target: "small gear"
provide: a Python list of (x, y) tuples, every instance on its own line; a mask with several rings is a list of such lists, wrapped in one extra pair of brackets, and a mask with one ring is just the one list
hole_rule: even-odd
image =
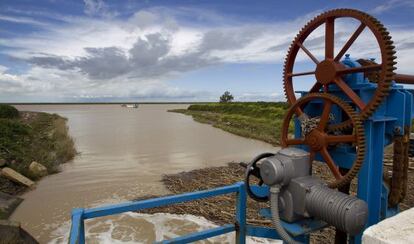
[[(352, 107), (339, 98), (333, 95), (325, 93), (309, 93), (296, 101), (287, 111), (282, 125), (281, 142), (282, 147), (286, 147), (294, 145), (305, 145), (309, 147), (310, 157), (312, 162), (317, 152), (320, 153), (325, 162), (335, 177), (334, 181), (328, 183), (328, 187), (335, 188), (341, 187), (349, 183), (357, 174), (363, 163), (365, 154), (365, 136), (362, 123)], [(298, 108), (303, 109), (308, 104), (317, 100), (322, 100), (324, 105), (320, 116), (317, 116), (317, 123), (313, 129), (307, 133), (302, 135), (302, 138), (291, 139), (288, 134), (290, 122)], [(329, 153), (328, 148), (343, 143), (352, 144), (356, 151), (356, 158), (350, 170), (343, 175), (341, 173), (338, 166), (335, 163)], [(348, 117), (353, 129), (347, 134), (339, 134), (329, 132), (328, 125), (330, 118), (331, 109), (334, 105), (341, 109)], [(305, 118), (312, 119), (303, 112), (300, 121)]]

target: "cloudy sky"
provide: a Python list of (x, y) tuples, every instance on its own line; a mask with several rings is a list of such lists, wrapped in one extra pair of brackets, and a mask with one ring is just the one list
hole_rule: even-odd
[[(363, 1), (194, 1), (112, 1), (100, 0), (66, 1), (60, 0), (38, 1), (1, 0), (0, 5), (0, 102), (60, 102), (105, 101), (214, 101), (226, 90), (232, 92), (238, 101), (283, 100), (282, 79), (283, 62), (288, 46), (302, 26), (315, 15), (330, 9), (342, 7), (359, 9), (370, 13), (387, 26), (396, 44), (398, 60), (398, 72), (413, 73), (414, 53), (414, 4), (413, 0)], [(378, 58), (378, 50), (371, 34), (366, 29), (349, 52), (353, 58)], [(337, 51), (358, 26), (357, 22), (350, 20), (336, 22), (335, 46)], [(318, 29), (306, 41), (307, 47), (318, 56), (323, 54), (323, 31)], [(313, 63), (304, 55), (300, 53), (294, 70), (308, 71)], [(296, 89), (307, 89), (306, 81)]]

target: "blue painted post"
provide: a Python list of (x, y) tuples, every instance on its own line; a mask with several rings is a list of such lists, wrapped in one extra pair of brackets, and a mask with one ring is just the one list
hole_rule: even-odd
[(70, 239), (69, 243), (72, 244), (84, 244), (85, 242), (84, 220), (83, 214), (85, 210), (81, 208), (77, 208), (72, 210), (72, 224), (70, 234)]
[(239, 244), (245, 244), (246, 242), (246, 204), (247, 200), (246, 193), (246, 187), (244, 183), (245, 182), (239, 182), (239, 189), (237, 195), (236, 217), (236, 224), (239, 228), (236, 228), (236, 243)]
[[(382, 187), (383, 171), (382, 167), (384, 143), (385, 123), (384, 121), (380, 121), (366, 120), (365, 125), (366, 150), (365, 159), (358, 176), (358, 198), (362, 199), (368, 204), (369, 208), (368, 218), (366, 226), (367, 227), (377, 223), (381, 220), (381, 199)], [(361, 243), (361, 238), (362, 234), (355, 236), (354, 243), (358, 244)]]
[(83, 218), (80, 224), (80, 233), (79, 240), (78, 244), (84, 244), (85, 242), (85, 230), (84, 225), (84, 221)]

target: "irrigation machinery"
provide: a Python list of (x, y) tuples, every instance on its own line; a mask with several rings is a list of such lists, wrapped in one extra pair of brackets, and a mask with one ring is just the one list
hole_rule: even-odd
[[(414, 84), (414, 76), (396, 74), (396, 52), (389, 32), (377, 19), (361, 11), (350, 9), (336, 9), (319, 14), (301, 29), (290, 46), (284, 64), (283, 81), (286, 98), (290, 105), (283, 122), (280, 141), (282, 146), (280, 151), (258, 155), (246, 167), (246, 178), (244, 182), (209, 190), (89, 209), (75, 209), (72, 214), (71, 243), (84, 243), (84, 220), (97, 217), (162, 206), (236, 192), (237, 203), (234, 223), (165, 241), (162, 243), (187, 243), (235, 231), (237, 243), (245, 243), (247, 236), (281, 239), (288, 243), (307, 243), (312, 232), (331, 226), (336, 228), (336, 242), (360, 243), (363, 231), (368, 227), (398, 213), (400, 203), (407, 193), (407, 176), (409, 164), (409, 138), (413, 116), (413, 91), (405, 88), (401, 84)], [(370, 33), (377, 47), (380, 61), (369, 59), (354, 59), (347, 53), (364, 30)], [(247, 195), (259, 202), (268, 202), (270, 207), (261, 209), (259, 214), (272, 220), (273, 227), (246, 225), (246, 201)], [(351, 19), (359, 25), (343, 46), (335, 49), (335, 23), (341, 19)], [(306, 40), (312, 33), (321, 29), (325, 32), (320, 44), (323, 48), (323, 58), (317, 58), (306, 46)], [(393, 165), (391, 175), (383, 172), (384, 148), (393, 143)], [(305, 72), (295, 72), (299, 51), (315, 64), (313, 68)], [(316, 163), (326, 167), (332, 176), (324, 177), (317, 176), (312, 169)], [(306, 82), (312, 82), (308, 91), (295, 91), (295, 84), (307, 76)]]

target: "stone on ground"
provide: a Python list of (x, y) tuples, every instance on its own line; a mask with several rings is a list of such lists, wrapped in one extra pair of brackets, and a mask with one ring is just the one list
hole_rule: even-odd
[(406, 243), (414, 243), (414, 208), (411, 208), (400, 213), (395, 216), (386, 219), (382, 221), (377, 224), (370, 227), (364, 231), (362, 239), (362, 243), (367, 244), (390, 244), (397, 243), (401, 244)]
[(48, 173), (47, 168), (41, 164), (35, 161), (33, 161), (29, 166), (29, 170), (32, 176), (39, 178), (47, 175)]
[(22, 198), (16, 197), (0, 192), (0, 219), (7, 219), (13, 212), (17, 207), (23, 200)]
[(0, 159), (0, 167), (2, 167), (6, 166), (6, 160), (4, 159)]
[(27, 232), (23, 229), (21, 228), (20, 223), (12, 221), (6, 220), (0, 220), (0, 236), (1, 238), (0, 243), (4, 243), (29, 244), (38, 244), (38, 242)]
[(21, 184), (28, 187), (33, 187), (35, 183), (26, 177), (24, 176), (12, 169), (7, 167), (6, 167), (1, 170), (1, 174), (5, 177), (19, 184)]

